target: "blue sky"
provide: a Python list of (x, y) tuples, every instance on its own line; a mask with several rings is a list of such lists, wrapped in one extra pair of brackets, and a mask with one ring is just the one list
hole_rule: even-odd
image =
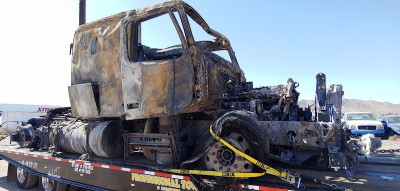
[[(315, 75), (321, 71), (327, 75), (327, 84), (342, 84), (345, 92), (344, 98), (350, 98), (366, 100), (387, 101), (400, 105), (400, 1), (394, 0), (343, 0), (327, 1), (305, 0), (248, 1), (208, 0), (185, 1), (198, 11), (211, 27), (228, 37), (236, 54), (239, 63), (245, 74), (248, 81), (253, 81), (256, 86), (275, 85), (285, 83), (289, 77), (293, 79), (299, 83), (300, 99), (313, 99), (315, 90)], [(63, 43), (64, 49), (52, 48), (52, 51), (58, 51), (64, 54), (72, 41), (73, 33), (78, 24), (78, 1), (63, 0), (59, 2), (53, 12), (59, 15), (58, 19), (48, 25), (53, 25), (57, 22), (68, 23), (48, 30), (53, 32), (64, 31), (55, 39), (47, 41), (43, 39), (34, 46), (26, 42), (27, 49), (38, 53), (32, 53), (32, 59), (37, 59), (41, 62), (40, 52), (36, 49), (38, 43), (45, 43), (47, 47), (53, 47), (52, 43)], [(150, 5), (162, 1), (148, 0), (144, 1), (130, 0), (97, 1), (92, 0), (87, 0), (87, 22), (93, 21), (117, 13)], [(50, 69), (56, 70), (53, 81), (63, 85), (65, 89), (59, 93), (47, 92), (52, 98), (33, 98), (24, 102), (43, 104), (51, 99), (51, 104), (68, 105), (67, 85), (70, 83), (69, 56), (53, 58), (68, 60), (60, 62), (62, 66), (49, 69), (46, 74), (51, 73)], [(0, 102), (16, 102), (16, 100), (0, 96)], [(44, 12), (39, 2), (33, 9), (37, 12)], [(31, 82), (17, 83), (21, 86), (26, 86)], [(33, 79), (32, 83), (44, 83)], [(61, 79), (57, 79), (57, 75), (63, 75)], [(17, 10), (22, 8), (14, 4)], [(38, 19), (34, 22), (46, 22)], [(36, 72), (41, 75), (42, 70)], [(20, 90), (14, 90), (20, 94)]]
[[(368, 100), (387, 101), (400, 104), (400, 1), (370, 1), (366, 0), (352, 1), (343, 0), (335, 1), (299, 0), (269, 1), (235, 1), (222, 0), (215, 1), (186, 1), (198, 11), (211, 27), (223, 34), (229, 38), (236, 53), (239, 63), (244, 71), (247, 79), (257, 86), (285, 83), (289, 77), (300, 83), (299, 90), (303, 99), (314, 99), (315, 75), (320, 72), (327, 74), (327, 84), (339, 83), (344, 86), (344, 98), (352, 98)], [(87, 0), (87, 11), (88, 21), (131, 8), (141, 7), (161, 1), (113, 1), (109, 4), (105, 3), (94, 5), (94, 1)]]

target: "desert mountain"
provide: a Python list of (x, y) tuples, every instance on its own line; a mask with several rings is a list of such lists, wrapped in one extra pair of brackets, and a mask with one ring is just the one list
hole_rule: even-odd
[[(389, 102), (381, 102), (370, 100), (347, 99), (343, 99), (342, 113), (347, 112), (358, 112), (356, 111), (363, 112), (370, 112), (377, 116), (384, 114), (400, 114), (400, 104), (393, 104)], [(307, 100), (301, 99), (298, 103), (300, 107), (307, 107), (308, 105), (313, 106), (314, 104), (314, 100)]]

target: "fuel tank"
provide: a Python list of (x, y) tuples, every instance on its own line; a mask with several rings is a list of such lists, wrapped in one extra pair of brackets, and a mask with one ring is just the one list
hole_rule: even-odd
[(110, 158), (117, 158), (123, 156), (123, 139), (121, 131), (119, 131), (120, 128), (119, 121), (115, 120), (109, 120), (111, 121), (93, 122), (83, 122), (81, 121), (75, 122), (61, 128), (54, 142), (58, 147), (67, 152), (72, 153), (78, 153), (82, 154), (91, 153), (91, 152), (98, 156)]

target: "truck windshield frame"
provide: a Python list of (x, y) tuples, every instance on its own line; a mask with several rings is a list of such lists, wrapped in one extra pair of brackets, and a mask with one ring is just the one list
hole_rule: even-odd
[[(151, 15), (147, 17), (132, 21), (126, 24), (126, 33), (128, 58), (132, 62), (150, 61), (155, 60), (166, 60), (182, 56), (183, 53), (187, 46), (186, 40), (181, 28), (174, 14), (178, 12), (177, 10), (167, 10), (159, 13), (155, 15)], [(169, 16), (174, 27), (176, 31), (181, 43), (172, 46), (166, 47), (161, 48), (149, 47), (142, 43), (142, 23), (152, 20), (165, 15)], [(154, 56), (152, 57), (148, 55)]]
[[(128, 61), (135, 62), (141, 61), (139, 57), (138, 52), (143, 48), (141, 45), (141, 38), (142, 34), (141, 29), (141, 23), (155, 18), (167, 14), (169, 14), (178, 34), (182, 44), (176, 46), (166, 47), (160, 52), (167, 51), (171, 51), (171, 49), (178, 49), (179, 52), (183, 52), (190, 46), (196, 45), (207, 51), (215, 51), (226, 50), (228, 53), (230, 58), (230, 62), (237, 66), (238, 64), (235, 54), (230, 44), (230, 41), (224, 36), (218, 32), (210, 28), (203, 18), (193, 8), (186, 4), (175, 7), (170, 8), (155, 14), (151, 14), (146, 17), (142, 17), (136, 20), (134, 19), (130, 22), (127, 23), (125, 27), (126, 33), (127, 45), (126, 43)], [(187, 15), (196, 23), (207, 33), (211, 36), (215, 37), (214, 41), (212, 39), (205, 41), (195, 41), (189, 21)], [(179, 13), (180, 20), (178, 22), (174, 13)], [(164, 60), (162, 59), (153, 59), (156, 60)]]
[[(229, 40), (224, 36), (218, 32), (209, 27), (209, 26), (206, 22), (197, 11), (188, 5), (184, 3), (184, 9), (186, 14), (195, 22), (202, 27), (204, 31), (208, 33), (210, 35), (216, 38), (216, 42), (215, 43), (211, 41), (202, 41), (204, 42), (208, 42), (208, 50), (211, 51), (227, 50), (231, 59), (231, 61), (234, 65), (239, 66), (234, 52)], [(190, 23), (189, 26), (190, 28)]]

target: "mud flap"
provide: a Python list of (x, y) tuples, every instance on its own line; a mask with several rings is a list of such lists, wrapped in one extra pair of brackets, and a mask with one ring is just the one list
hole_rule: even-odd
[(7, 182), (15, 182), (16, 180), (16, 168), (17, 170), (16, 166), (13, 165), (9, 163), (8, 165), (7, 178)]

